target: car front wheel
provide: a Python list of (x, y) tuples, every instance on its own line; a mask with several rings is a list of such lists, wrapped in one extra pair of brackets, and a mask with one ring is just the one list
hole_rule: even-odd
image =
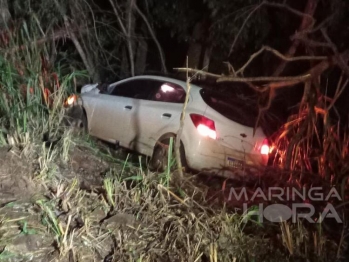
[(66, 110), (64, 120), (64, 125), (67, 126), (71, 126), (77, 128), (78, 128), (84, 132), (84, 133), (88, 133), (88, 127), (87, 118), (86, 114), (84, 110), (81, 106), (74, 106)]

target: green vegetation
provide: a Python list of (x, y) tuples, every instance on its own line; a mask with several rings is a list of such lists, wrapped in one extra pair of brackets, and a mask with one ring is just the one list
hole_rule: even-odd
[[(76, 65), (68, 52), (61, 55), (63, 62), (48, 63), (47, 58), (55, 51), (52, 43), (43, 40), (45, 33), (63, 22), (57, 14), (47, 12), (48, 8), (39, 18), (34, 14), (16, 24), (0, 57), (0, 216), (0, 261), (188, 261), (192, 262), (249, 261), (329, 261), (344, 259), (347, 236), (345, 225), (332, 225), (326, 221), (310, 225), (303, 219), (293, 223), (259, 223), (252, 214), (259, 210), (253, 205), (244, 215), (228, 202), (226, 196), (229, 191), (226, 180), (214, 180), (207, 185), (201, 176), (188, 174), (179, 180), (172, 154), (173, 142), (171, 138), (166, 171), (160, 174), (149, 171), (140, 155), (135, 162), (131, 153), (122, 158), (109, 147), (71, 127), (65, 126), (63, 101), (69, 94), (75, 91), (76, 82), (87, 75), (74, 69)], [(336, 83), (333, 101), (323, 94), (323, 88), (313, 78), (311, 86), (306, 82), (304, 96), (298, 109), (281, 128), (274, 138), (274, 145), (276, 149), (275, 168), (268, 169), (246, 185), (253, 189), (260, 186), (266, 189), (273, 186), (298, 188), (315, 186), (336, 187), (344, 201), (333, 203), (345, 221), (347, 214), (348, 177), (349, 163), (347, 127), (340, 126), (339, 118), (333, 117), (334, 104), (349, 82), (343, 74)], [(224, 8), (214, 1), (208, 1), (215, 15), (220, 15)], [(84, 41), (93, 44), (84, 47), (86, 54), (101, 43), (87, 41), (91, 35), (85, 36)], [(160, 21), (169, 17), (162, 8), (153, 16)], [(175, 29), (177, 34), (187, 35), (188, 23)], [(89, 64), (108, 52), (94, 54)], [(230, 31), (226, 26), (227, 31), (218, 32), (223, 39)], [(107, 62), (115, 55), (118, 46), (108, 57)], [(170, 17), (169, 24), (177, 23), (178, 19)], [(272, 99), (271, 90), (265, 88), (268, 98)], [(249, 31), (257, 24), (255, 19), (249, 26)], [(256, 34), (265, 36), (265, 31), (258, 30)], [(109, 32), (104, 43), (110, 43)], [(14, 9), (18, 12), (25, 12), (24, 8)], [(247, 43), (247, 33), (242, 36)], [(235, 1), (243, 6), (244, 1)], [(43, 29), (41, 19), (47, 27)], [(240, 21), (241, 15), (233, 21)], [(243, 43), (236, 48), (243, 49)], [(235, 25), (234, 32), (240, 30)]]

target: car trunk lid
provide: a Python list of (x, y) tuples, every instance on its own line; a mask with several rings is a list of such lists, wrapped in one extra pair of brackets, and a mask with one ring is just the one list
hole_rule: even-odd
[(200, 93), (203, 99), (208, 106), (205, 113), (205, 116), (214, 120), (217, 136), (217, 142), (226, 147), (248, 154), (258, 154), (265, 138), (265, 135), (261, 127), (257, 127), (254, 133), (255, 124), (257, 120), (257, 107), (252, 102), (252, 100), (242, 100), (235, 97), (221, 94), (217, 92), (202, 89)]

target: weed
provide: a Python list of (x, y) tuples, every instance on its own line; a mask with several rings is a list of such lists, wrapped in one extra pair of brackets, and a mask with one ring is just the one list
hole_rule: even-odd
[(37, 231), (33, 229), (28, 228), (28, 222), (26, 221), (20, 221), (19, 226), (20, 224), (21, 232), (22, 234), (26, 235), (30, 235), (37, 234)]
[(103, 180), (104, 184), (104, 188), (106, 192), (106, 196), (108, 201), (112, 207), (115, 207), (114, 195), (115, 189), (114, 184), (114, 180), (110, 179), (111, 178), (107, 178)]
[(49, 229), (54, 233), (55, 237), (56, 240), (59, 241), (61, 237), (64, 233), (63, 230), (60, 225), (56, 215), (52, 209), (51, 205), (53, 205), (48, 202), (43, 200), (37, 200), (36, 202), (40, 207), (43, 211), (43, 215), (42, 220), (44, 225), (48, 226)]

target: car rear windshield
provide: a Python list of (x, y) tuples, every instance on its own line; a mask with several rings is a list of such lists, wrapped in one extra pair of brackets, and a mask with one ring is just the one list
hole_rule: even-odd
[(229, 119), (240, 124), (250, 127), (254, 127), (256, 122), (258, 113), (256, 103), (253, 103), (252, 99), (245, 98), (243, 99), (238, 97), (231, 94), (227, 95), (222, 93), (223, 94), (211, 90), (201, 89), (200, 92), (201, 95), (206, 104), (219, 113)]

